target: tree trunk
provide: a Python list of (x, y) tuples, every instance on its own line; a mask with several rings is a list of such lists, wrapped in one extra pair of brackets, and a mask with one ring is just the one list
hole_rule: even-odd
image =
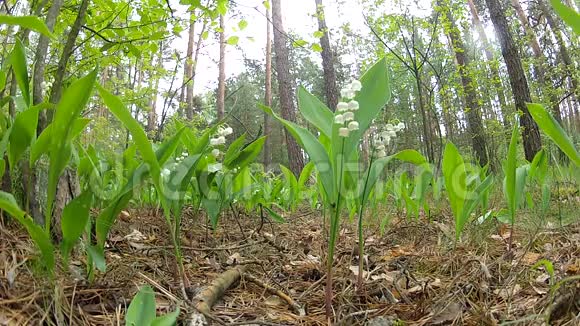
[(559, 104), (559, 99), (557, 95), (554, 91), (555, 84), (552, 80), (552, 86), (548, 81), (547, 75), (548, 61), (541, 49), (535, 33), (531, 27), (527, 18), (518, 0), (511, 0), (511, 2), (516, 11), (518, 18), (523, 26), (527, 36), (531, 48), (535, 58), (534, 69), (536, 72), (536, 76), (540, 84), (540, 93), (546, 97), (550, 104), (553, 113), (557, 121), (561, 122), (561, 114)]
[(509, 110), (499, 70), (499, 66), (494, 57), (491, 45), (488, 39), (484, 28), (473, 0), (468, 0), (469, 5), (472, 17), (473, 23), (478, 33), (480, 39), (483, 44), (484, 53), (488, 62), (488, 64), (493, 84), (498, 97), (503, 124), (506, 128), (510, 128), (510, 124), (508, 118), (510, 110)]
[(417, 90), (418, 104), (422, 119), (423, 135), (424, 141), (426, 148), (427, 157), (430, 162), (434, 162), (435, 158), (434, 150), (432, 142), (433, 140), (430, 123), (429, 119), (427, 115), (426, 110), (424, 103), (423, 92), (421, 81), (421, 77), (418, 71), (415, 71), (414, 75), (416, 83)]
[[(186, 55), (184, 69), (184, 76), (183, 80), (184, 86), (181, 90), (181, 103), (184, 105), (185, 115), (189, 121), (193, 119), (193, 85), (192, 81), (193, 57), (193, 51), (195, 36), (195, 22), (193, 19), (193, 13), (190, 18), (188, 37), (188, 42)], [(185, 103), (183, 103), (184, 98), (183, 94), (185, 90)]]
[[(267, 27), (266, 34), (267, 39), (266, 42), (266, 56), (265, 79), (265, 105), (271, 108), (272, 102), (272, 70), (271, 72), (272, 64), (272, 55), (271, 51), (272, 45), (271, 36), (272, 30), (270, 22), (270, 10), (266, 8), (266, 23)], [(271, 163), (271, 119), (269, 114), (264, 113), (264, 135), (267, 137), (264, 144), (263, 153), (263, 162), (265, 170), (268, 171)]]
[[(280, 103), (282, 117), (287, 120), (294, 122), (296, 121), (296, 116), (292, 85), (289, 69), (289, 58), (285, 32), (282, 22), (281, 0), (272, 0), (272, 14), (274, 29), (274, 40), (276, 69), (278, 82)], [(287, 130), (285, 130), (285, 135), (290, 168), (295, 175), (299, 175), (304, 166), (304, 161), (302, 151), (295, 140)]]
[(217, 116), (218, 120), (223, 120), (225, 113), (225, 70), (225, 49), (226, 45), (225, 40), (225, 19), (224, 15), (220, 15), (220, 28), (221, 30), (219, 34), (220, 49), (219, 66), (218, 88), (217, 101)]
[(324, 75), (324, 80), (326, 103), (331, 110), (335, 111), (339, 98), (338, 94), (335, 69), (333, 64), (334, 60), (332, 49), (330, 43), (329, 34), (325, 19), (324, 11), (324, 7), (321, 0), (315, 0), (317, 8), (317, 15), (319, 30), (323, 35), (320, 40), (322, 51), (321, 55)]
[[(52, 87), (49, 101), (54, 104), (58, 103), (62, 95), (63, 81), (66, 74), (66, 68), (69, 60), (72, 55), (75, 44), (80, 31), (85, 22), (87, 10), (90, 0), (82, 0), (77, 16), (69, 33), (58, 64), (54, 82)], [(51, 120), (50, 115), (47, 122)]]
[(515, 102), (516, 109), (522, 112), (520, 119), (520, 126), (523, 127), (523, 143), (526, 159), (531, 162), (536, 154), (541, 148), (541, 140), (539, 130), (537, 125), (531, 116), (526, 106), (526, 102), (531, 102), (531, 97), (529, 88), (518, 51), (509, 29), (508, 23), (502, 7), (501, 6), (499, 0), (485, 0), (489, 9), (491, 18), (502, 50), (502, 55), (505, 61)]
[(443, 6), (447, 22), (448, 28), (445, 28), (450, 40), (453, 51), (455, 55), (457, 67), (460, 74), (463, 90), (465, 104), (464, 109), (467, 119), (467, 125), (471, 139), (471, 143), (476, 156), (476, 159), (481, 166), (485, 166), (489, 161), (487, 155), (485, 135), (481, 115), (481, 109), (478, 102), (475, 84), (471, 77), (469, 72), (470, 58), (466, 54), (466, 50), (459, 30), (456, 25), (450, 10), (447, 6)]
[(575, 95), (577, 102), (580, 98), (580, 92), (578, 80), (574, 73), (576, 68), (575, 69), (574, 64), (571, 58), (566, 44), (564, 40), (560, 26), (558, 22), (554, 17), (552, 9), (546, 4), (545, 0), (538, 0), (540, 8), (545, 17), (547, 22), (555, 37), (560, 50), (559, 53), (564, 64), (567, 77), (570, 79), (572, 93)]
[[(148, 115), (148, 119), (147, 130), (151, 138), (151, 139), (155, 139), (154, 133), (156, 128), (157, 120), (157, 116), (156, 111), (158, 94), (159, 82), (160, 78), (157, 76), (154, 77), (153, 93), (150, 105), (150, 111)], [(163, 62), (163, 41), (159, 41), (159, 53), (157, 66), (162, 68)]]

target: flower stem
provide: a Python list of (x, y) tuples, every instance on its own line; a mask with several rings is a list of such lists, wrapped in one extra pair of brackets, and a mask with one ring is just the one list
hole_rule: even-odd
[(359, 272), (357, 280), (357, 288), (360, 293), (363, 289), (364, 249), (363, 223), (363, 217), (364, 209), (366, 202), (367, 198), (365, 196), (367, 188), (374, 157), (375, 155), (373, 147), (373, 149), (367, 170), (367, 174), (365, 180), (360, 204), (358, 222), (358, 231), (359, 253)]

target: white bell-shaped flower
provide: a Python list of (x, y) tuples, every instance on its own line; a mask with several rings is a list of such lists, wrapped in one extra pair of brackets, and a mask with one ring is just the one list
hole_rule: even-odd
[(341, 114), (339, 114), (334, 117), (334, 122), (337, 124), (343, 124), (345, 121), (344, 116)]
[(385, 129), (388, 131), (391, 130), (395, 129), (394, 128), (393, 124), (389, 123), (385, 125)]
[(353, 100), (351, 100), (348, 104), (348, 109), (352, 111), (355, 111), (359, 109), (359, 103), (357, 101)]
[(403, 122), (399, 122), (401, 123), (397, 124), (397, 127), (399, 131), (404, 129), (405, 128), (405, 124)]
[(344, 120), (346, 122), (348, 122), (354, 120), (354, 113), (352, 112), (347, 112), (343, 114)]
[(219, 139), (217, 138), (211, 138), (210, 140), (210, 144), (211, 146), (215, 146), (219, 145)]
[(350, 87), (352, 91), (357, 92), (361, 90), (362, 89), (362, 85), (360, 81), (356, 80), (353, 80), (350, 85)]
[(388, 134), (390, 138), (395, 138), (396, 136), (396, 132), (394, 130), (390, 130), (389, 129)]
[(358, 130), (359, 128), (359, 123), (356, 121), (351, 121), (348, 125), (348, 129), (351, 131)]
[(390, 136), (386, 136), (388, 137), (383, 137), (383, 142), (384, 146), (388, 146), (390, 144), (391, 138)]
[(161, 176), (164, 178), (168, 177), (170, 173), (170, 170), (166, 168), (164, 168), (161, 172)]
[(220, 150), (216, 148), (214, 149), (213, 149), (211, 153), (213, 154), (211, 155), (217, 158), (220, 154)]
[(337, 105), (337, 111), (339, 112), (343, 112), (348, 110), (348, 104), (345, 102), (339, 102)]
[(348, 137), (349, 135), (349, 129), (345, 127), (341, 127), (343, 128), (339, 128), (339, 136), (342, 137)]
[(381, 144), (377, 146), (376, 149), (378, 151), (385, 150), (385, 146)]
[(386, 154), (385, 150), (379, 150), (376, 155), (377, 155), (378, 158), (382, 158), (386, 156)]
[(343, 98), (350, 99), (354, 97), (354, 91), (348, 86), (342, 89), (341, 90), (341, 97)]
[(208, 165), (208, 172), (212, 173), (216, 172), (221, 171), (223, 167), (222, 164), (223, 163), (216, 163)]
[(218, 143), (219, 145), (227, 143), (226, 142), (226, 140), (224, 136), (220, 136), (218, 139)]

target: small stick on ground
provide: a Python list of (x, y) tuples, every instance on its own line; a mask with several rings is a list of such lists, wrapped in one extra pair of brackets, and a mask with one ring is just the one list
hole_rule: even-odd
[(205, 315), (209, 314), (213, 305), (222, 297), (226, 290), (232, 286), (237, 281), (241, 278), (241, 276), (246, 270), (247, 266), (237, 266), (219, 275), (218, 278), (214, 279), (211, 284), (204, 289), (196, 298), (195, 307), (199, 312)]
[(248, 273), (245, 273), (243, 278), (263, 288), (272, 294), (276, 295), (282, 299), (300, 316), (305, 316), (306, 314), (305, 309), (301, 306), (294, 300), (288, 295), (280, 290), (279, 290), (268, 284)]

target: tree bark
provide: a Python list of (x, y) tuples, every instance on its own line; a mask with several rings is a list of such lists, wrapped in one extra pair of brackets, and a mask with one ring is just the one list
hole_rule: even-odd
[(323, 35), (320, 40), (322, 51), (321, 55), (324, 75), (324, 79), (326, 103), (331, 110), (334, 111), (337, 105), (339, 96), (337, 88), (336, 75), (334, 67), (334, 58), (330, 42), (328, 29), (326, 24), (322, 0), (315, 0), (317, 8), (317, 15), (319, 30)]
[[(156, 128), (157, 122), (157, 116), (156, 112), (157, 104), (158, 93), (159, 83), (160, 78), (157, 76), (155, 76), (153, 85), (153, 94), (151, 100), (150, 106), (150, 110), (148, 114), (148, 119), (147, 130), (152, 140), (156, 138), (154, 134)], [(161, 67), (163, 64), (163, 41), (160, 41), (159, 44), (158, 67)]]
[(559, 99), (557, 95), (554, 91), (555, 85), (553, 80), (551, 85), (548, 80), (549, 79), (547, 75), (548, 61), (541, 49), (535, 33), (531, 27), (527, 18), (518, 0), (511, 0), (512, 6), (515, 8), (518, 18), (523, 26), (528, 38), (529, 43), (535, 58), (534, 68), (536, 72), (536, 76), (540, 83), (540, 88), (539, 93), (544, 95), (550, 103), (551, 109), (557, 121), (561, 122), (561, 114), (559, 104)]
[[(270, 22), (270, 10), (266, 8), (266, 23), (267, 27), (266, 32), (266, 56), (265, 79), (265, 105), (271, 108), (272, 102), (272, 51), (271, 53), (272, 46), (272, 42), (271, 38), (272, 30)], [(263, 153), (263, 161), (264, 167), (268, 172), (271, 161), (271, 119), (269, 114), (264, 113), (264, 135), (267, 137), (264, 144)]]
[[(64, 76), (66, 75), (66, 68), (69, 60), (72, 55), (75, 44), (80, 31), (85, 22), (88, 6), (91, 0), (82, 0), (77, 16), (69, 33), (58, 64), (54, 82), (51, 91), (49, 102), (55, 104), (59, 102), (62, 94)], [(49, 115), (48, 122), (51, 120)]]
[(469, 72), (470, 58), (466, 54), (466, 50), (459, 30), (456, 25), (450, 10), (448, 6), (442, 6), (442, 10), (444, 10), (447, 21), (446, 28), (456, 60), (457, 66), (461, 79), (465, 104), (464, 109), (467, 119), (467, 124), (471, 140), (472, 147), (475, 153), (477, 162), (484, 167), (489, 161), (487, 156), (486, 141), (481, 115), (481, 109), (478, 102), (475, 84), (471, 77)]
[(498, 64), (495, 60), (491, 45), (488, 39), (481, 20), (480, 20), (478, 12), (473, 0), (468, 0), (473, 23), (476, 29), (480, 39), (483, 44), (484, 53), (487, 61), (495, 91), (497, 93), (503, 124), (507, 128), (511, 127), (508, 118), (510, 110), (509, 110), (499, 70)]
[[(276, 69), (278, 82), (280, 103), (282, 117), (289, 121), (296, 122), (296, 117), (295, 106), (293, 98), (293, 93), (292, 82), (290, 78), (288, 49), (286, 41), (286, 36), (282, 22), (281, 0), (272, 0), (272, 14), (274, 30), (274, 42)], [(304, 166), (304, 161), (302, 151), (290, 133), (285, 129), (285, 135), (290, 168), (295, 175), (299, 175)]]
[(531, 102), (531, 97), (529, 88), (525, 74), (522, 66), (521, 59), (514, 41), (510, 32), (508, 23), (502, 7), (501, 6), (499, 0), (485, 0), (489, 9), (491, 18), (502, 50), (502, 55), (505, 61), (515, 102), (516, 109), (521, 111), (520, 124), (523, 129), (522, 133), (524, 150), (526, 159), (531, 162), (536, 154), (541, 148), (541, 140), (539, 130), (537, 125), (531, 116), (526, 106), (526, 102)]
[[(195, 38), (195, 22), (193, 19), (193, 15), (191, 15), (190, 19), (188, 35), (188, 42), (186, 55), (184, 69), (184, 86), (181, 91), (181, 101), (184, 106), (185, 115), (188, 120), (193, 120), (193, 84), (192, 80), (193, 60), (193, 50)], [(186, 93), (184, 98), (184, 92)]]
[(217, 116), (218, 120), (223, 120), (225, 113), (225, 53), (225, 49), (226, 45), (225, 40), (225, 19), (224, 15), (220, 15), (220, 28), (221, 30), (219, 34), (220, 49), (219, 66), (218, 88), (217, 101)]
[(559, 53), (561, 57), (563, 63), (565, 67), (566, 75), (570, 80), (572, 91), (575, 96), (577, 101), (580, 99), (580, 94), (579, 83), (577, 78), (574, 73), (575, 69), (574, 64), (569, 53), (567, 46), (562, 34), (561, 28), (558, 22), (554, 17), (552, 9), (546, 4), (545, 0), (538, 0), (539, 5), (540, 9), (544, 15), (549, 26), (556, 39), (559, 49)]

